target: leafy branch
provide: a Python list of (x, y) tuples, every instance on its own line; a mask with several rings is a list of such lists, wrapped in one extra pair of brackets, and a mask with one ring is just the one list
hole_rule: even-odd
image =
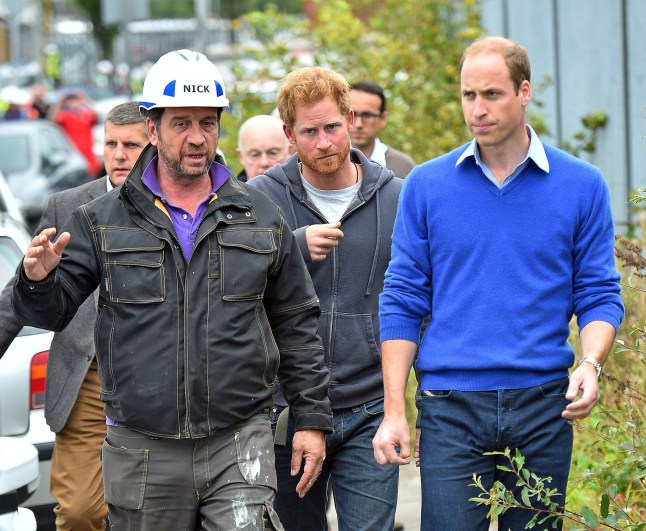
[(585, 505), (579, 513), (566, 510), (553, 499), (561, 496), (558, 490), (549, 487), (552, 477), (541, 478), (525, 467), (525, 459), (517, 448), (513, 454), (508, 447), (504, 452), (488, 452), (484, 455), (503, 455), (509, 460), (509, 466), (499, 464), (496, 469), (513, 474), (516, 478), (516, 486), (520, 488), (520, 501), (501, 481), (496, 481), (489, 490), (483, 484), (481, 476), (473, 475), (473, 486), (480, 490), (480, 495), (469, 500), (479, 504), (489, 506), (487, 517), (498, 516), (512, 508), (528, 510), (535, 513), (525, 529), (531, 529), (544, 523), (549, 519), (553, 520), (552, 526), (556, 526), (559, 521), (566, 520), (584, 529), (595, 530), (608, 529), (618, 531), (646, 531), (646, 522), (633, 519), (631, 515), (631, 508), (627, 506), (627, 500), (622, 504), (622, 497), (617, 495), (617, 485), (612, 485), (602, 494), (598, 513)]

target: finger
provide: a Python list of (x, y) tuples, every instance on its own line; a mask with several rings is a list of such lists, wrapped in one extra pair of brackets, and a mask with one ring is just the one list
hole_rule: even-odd
[(297, 493), (302, 497), (310, 490), (322, 471), (324, 456), (316, 457), (312, 455), (305, 458), (305, 462), (303, 474), (296, 488)]
[(54, 252), (60, 256), (62, 256), (63, 251), (69, 242), (71, 237), (70, 232), (63, 232), (58, 238), (54, 244), (53, 243), (53, 248)]

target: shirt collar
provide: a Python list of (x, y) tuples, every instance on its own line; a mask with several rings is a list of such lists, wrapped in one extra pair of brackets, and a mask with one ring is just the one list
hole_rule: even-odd
[[(526, 156), (522, 163), (529, 159), (533, 160), (536, 165), (545, 172), (549, 174), (549, 164), (544, 147), (538, 136), (530, 125), (526, 123), (526, 128), (530, 138), (530, 145)], [(477, 165), (482, 167), (482, 164), (477, 146), (476, 138), (474, 138), (459, 157), (455, 165), (456, 167), (462, 163), (467, 158), (473, 156)]]
[[(148, 189), (155, 195), (165, 201), (168, 201), (163, 194), (159, 185), (156, 172), (158, 155), (155, 155), (150, 161), (143, 172), (141, 180)], [(211, 177), (212, 187), (211, 191), (207, 197), (208, 200), (215, 195), (217, 191), (232, 174), (228, 168), (217, 162), (212, 162), (209, 172)]]
[(382, 166), (382, 167), (386, 167), (386, 153), (388, 146), (382, 142), (377, 138), (375, 138), (375, 144), (372, 152), (369, 158), (372, 161), (376, 162)]

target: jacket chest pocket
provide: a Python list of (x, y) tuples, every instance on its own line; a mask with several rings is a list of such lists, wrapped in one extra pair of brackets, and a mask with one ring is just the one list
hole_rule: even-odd
[(216, 232), (216, 246), (210, 250), (209, 277), (215, 279), (219, 279), (221, 298), (230, 301), (257, 300), (263, 297), (272, 261), (277, 248), (272, 231), (268, 230), (225, 230)]
[(162, 302), (165, 297), (165, 285), (163, 261), (164, 242), (149, 233), (138, 230), (104, 230), (102, 238), (102, 248), (105, 258), (106, 270), (102, 288), (112, 302), (141, 304)]

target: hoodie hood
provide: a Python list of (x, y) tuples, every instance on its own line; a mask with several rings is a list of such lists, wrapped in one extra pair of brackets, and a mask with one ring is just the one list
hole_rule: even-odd
[[(362, 165), (363, 175), (360, 188), (358, 192), (358, 201), (362, 203), (368, 202), (383, 186), (395, 177), (391, 171), (375, 162), (371, 161), (358, 149), (351, 148), (350, 155), (352, 162)], [(298, 154), (294, 153), (285, 163), (276, 165), (268, 170), (265, 174), (283, 187), (288, 198), (291, 193), (300, 203), (305, 203), (307, 199), (307, 192), (302, 185)], [(293, 208), (285, 215), (292, 216), (289, 225), (298, 226)], [(352, 210), (356, 204), (352, 203), (348, 211)]]

